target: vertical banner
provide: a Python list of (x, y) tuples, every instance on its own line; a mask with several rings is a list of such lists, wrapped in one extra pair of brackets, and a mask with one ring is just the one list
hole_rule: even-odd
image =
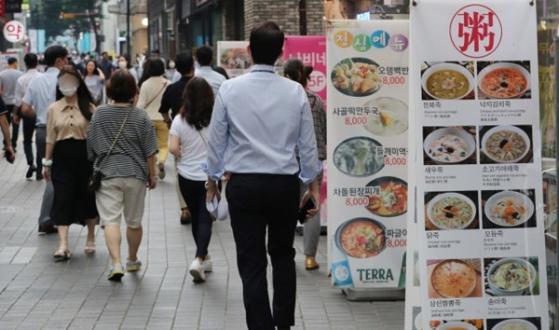
[(231, 79), (246, 73), (252, 64), (247, 48), (249, 45), (249, 41), (218, 41), (217, 48), (218, 55), (217, 58), (218, 66), (224, 68)]
[(312, 66), (314, 70), (311, 75), (308, 85), (308, 89), (321, 97), (324, 102), (326, 102), (326, 40), (324, 36), (286, 36), (283, 54), (283, 61), (285, 62), (292, 58), (300, 59), (305, 65)]
[(367, 288), (403, 288), (405, 281), (405, 257), (408, 211), (407, 207), (408, 111), (408, 21), (329, 21), (327, 32), (328, 139), (328, 228), (332, 281), (336, 287)]
[(420, 0), (411, 10), (412, 60), (410, 73), (413, 109), (411, 135), (415, 174), (410, 177), (411, 184), (418, 189), (415, 208), (417, 213), (422, 312), (420, 322), (423, 329), (512, 329), (549, 330), (542, 183), (541, 176), (542, 150), (539, 109), (537, 23), (535, 3), (525, 0), (487, 0), (482, 3), (464, 0)]

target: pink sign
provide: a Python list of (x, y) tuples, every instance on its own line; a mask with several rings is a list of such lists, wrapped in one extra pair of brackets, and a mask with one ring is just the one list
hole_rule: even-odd
[(284, 50), (284, 60), (295, 58), (300, 59), (306, 65), (312, 66), (314, 70), (310, 78), (308, 89), (317, 94), (326, 102), (326, 41), (325, 36), (287, 36), (285, 41)]

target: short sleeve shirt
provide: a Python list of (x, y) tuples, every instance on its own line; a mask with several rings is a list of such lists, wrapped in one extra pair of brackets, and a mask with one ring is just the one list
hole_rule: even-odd
[(170, 131), (170, 135), (177, 137), (179, 139), (181, 156), (177, 164), (178, 174), (187, 179), (195, 181), (206, 181), (208, 177), (204, 170), (207, 163), (207, 151), (208, 129), (206, 128), (199, 131), (186, 122), (185, 118), (179, 115), (174, 118)]
[[(147, 181), (148, 175), (147, 159), (158, 151), (154, 126), (145, 111), (136, 107), (128, 106), (105, 105), (97, 108), (93, 116), (89, 126), (87, 143), (88, 147), (88, 156), (100, 170), (103, 174), (105, 179), (120, 177), (134, 177), (143, 181)], [(128, 117), (125, 124), (112, 152), (108, 155), (110, 148), (128, 113)]]
[[(81, 112), (77, 104), (69, 104), (64, 97), (50, 106), (47, 115), (47, 134), (46, 143), (54, 144), (58, 141), (69, 139), (85, 140), (87, 136), (88, 121)], [(92, 104), (91, 110), (93, 113), (94, 108)]]

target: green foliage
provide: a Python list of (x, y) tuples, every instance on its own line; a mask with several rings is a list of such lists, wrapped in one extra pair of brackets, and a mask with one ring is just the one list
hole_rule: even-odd
[(60, 12), (71, 13), (84, 13), (88, 10), (93, 13), (95, 6), (95, 0), (30, 0), (31, 12), (31, 19), (33, 27), (39, 29), (45, 29), (46, 38), (59, 36), (72, 25), (79, 31), (89, 31), (91, 24), (89, 17), (80, 17), (70, 20), (64, 20), (60, 19)]

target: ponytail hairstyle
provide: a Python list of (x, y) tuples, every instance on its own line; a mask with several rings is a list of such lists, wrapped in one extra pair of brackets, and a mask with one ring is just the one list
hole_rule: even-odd
[(297, 59), (289, 59), (284, 66), (284, 75), (288, 78), (299, 83), (306, 88), (308, 81), (313, 70), (313, 66), (305, 66), (301, 60)]

